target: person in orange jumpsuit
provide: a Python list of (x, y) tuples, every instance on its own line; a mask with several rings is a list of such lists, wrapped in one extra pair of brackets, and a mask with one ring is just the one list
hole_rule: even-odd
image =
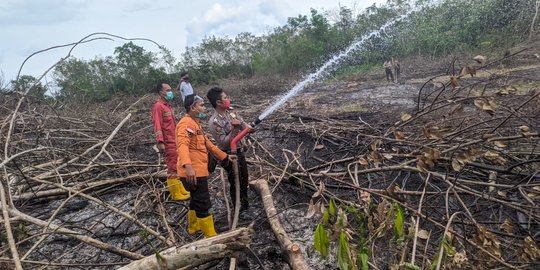
[(187, 95), (184, 101), (184, 106), (186, 110), (186, 114), (180, 121), (176, 127), (176, 145), (178, 154), (177, 171), (180, 178), (184, 185), (191, 195), (188, 214), (188, 233), (192, 234), (198, 231), (202, 231), (205, 237), (209, 237), (217, 235), (215, 230), (213, 217), (209, 212), (211, 206), (210, 195), (208, 187), (208, 151), (224, 164), (228, 163), (229, 159), (237, 158), (233, 155), (228, 155), (212, 143), (205, 134), (200, 122), (206, 117), (206, 109), (203, 99), (195, 94)]
[(190, 198), (190, 194), (184, 187), (177, 175), (177, 169), (176, 165), (177, 159), (177, 152), (175, 140), (175, 121), (172, 108), (169, 103), (174, 97), (171, 87), (168, 84), (160, 82), (154, 86), (153, 91), (159, 95), (159, 98), (153, 106), (151, 110), (152, 114), (155, 136), (159, 151), (164, 154), (164, 157), (167, 168), (167, 186), (174, 200), (186, 200)]

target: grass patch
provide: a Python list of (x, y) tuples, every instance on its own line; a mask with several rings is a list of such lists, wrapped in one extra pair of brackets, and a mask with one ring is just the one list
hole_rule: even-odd
[(517, 84), (511, 85), (512, 88), (513, 86), (516, 90), (516, 94), (520, 95), (524, 95), (529, 94), (531, 90), (540, 88), (540, 81), (535, 81), (537, 82), (525, 82)]
[(362, 107), (361, 104), (357, 103), (347, 103), (349, 104), (344, 104), (341, 106), (337, 108), (335, 108), (338, 113), (361, 112), (365, 112), (367, 111), (366, 108)]
[(342, 67), (331, 77), (329, 77), (328, 81), (338, 81), (343, 80), (343, 79), (352, 75), (367, 73), (380, 67), (376, 64), (370, 63), (364, 63), (360, 65), (346, 66)]

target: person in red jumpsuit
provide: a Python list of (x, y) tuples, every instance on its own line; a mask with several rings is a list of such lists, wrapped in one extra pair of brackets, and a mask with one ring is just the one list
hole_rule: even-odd
[(153, 106), (151, 111), (153, 120), (155, 136), (159, 151), (164, 154), (164, 157), (167, 168), (167, 186), (174, 200), (186, 200), (190, 198), (190, 194), (184, 187), (177, 174), (177, 161), (178, 157), (175, 139), (175, 131), (176, 123), (174, 118), (173, 111), (169, 103), (174, 97), (171, 87), (167, 83), (160, 82), (154, 86), (153, 91), (159, 95), (159, 98)]

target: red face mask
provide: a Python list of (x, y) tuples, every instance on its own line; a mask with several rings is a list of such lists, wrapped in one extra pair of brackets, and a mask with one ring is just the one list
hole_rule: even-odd
[(226, 100), (222, 100), (222, 104), (224, 109), (229, 109), (231, 105), (231, 101), (227, 99)]

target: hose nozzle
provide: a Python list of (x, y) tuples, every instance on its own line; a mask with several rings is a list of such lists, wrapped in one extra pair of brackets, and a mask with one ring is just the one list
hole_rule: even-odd
[(258, 118), (250, 124), (252, 125), (250, 126), (254, 127), (260, 123), (262, 122), (262, 120)]

